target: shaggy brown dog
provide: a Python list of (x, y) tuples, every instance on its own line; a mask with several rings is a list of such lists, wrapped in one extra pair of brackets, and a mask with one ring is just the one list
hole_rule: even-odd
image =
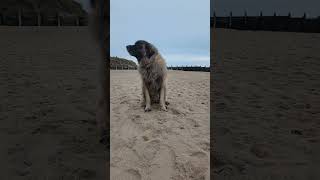
[(128, 45), (127, 50), (129, 54), (137, 58), (139, 66), (139, 72), (141, 76), (142, 82), (142, 87), (143, 101), (142, 105), (145, 106), (145, 112), (151, 111), (151, 103), (160, 103), (160, 107), (162, 111), (167, 111), (166, 104), (168, 104), (166, 100), (167, 96), (167, 69), (165, 61), (162, 57), (154, 45), (146, 41), (140, 40), (133, 45)]

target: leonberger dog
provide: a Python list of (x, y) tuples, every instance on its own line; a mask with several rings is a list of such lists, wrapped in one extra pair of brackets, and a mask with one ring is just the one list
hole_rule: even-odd
[(166, 63), (164, 59), (161, 55), (156, 47), (150, 43), (146, 41), (142, 40), (137, 40), (134, 45), (130, 45), (126, 46), (128, 53), (136, 58), (139, 66), (138, 70), (141, 76), (142, 84), (142, 106), (144, 106), (145, 112), (151, 111), (151, 103), (160, 103), (160, 109), (164, 111), (168, 111), (166, 105), (168, 105), (167, 98), (167, 68)]

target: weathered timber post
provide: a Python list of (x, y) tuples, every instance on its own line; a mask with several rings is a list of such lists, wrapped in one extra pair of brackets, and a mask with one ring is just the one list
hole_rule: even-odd
[(245, 9), (244, 16), (244, 23), (246, 26), (247, 22), (247, 11)]
[(79, 20), (79, 16), (76, 16), (76, 21), (75, 19), (76, 23), (76, 26), (79, 26), (80, 25)]
[(305, 31), (305, 22), (306, 18), (306, 14), (305, 11), (302, 18), (300, 30), (303, 32)]
[(3, 16), (1, 12), (0, 13), (0, 25), (3, 25), (4, 24), (3, 20)]
[(290, 31), (290, 22), (291, 16), (291, 12), (289, 12), (288, 15), (286, 26), (286, 31)]
[(232, 12), (230, 12), (229, 20), (229, 24), (228, 25), (230, 29), (232, 26)]
[[(214, 29), (216, 26), (216, 12), (214, 10), (213, 15), (213, 22), (211, 22), (209, 23), (213, 26)], [(213, 24), (211, 24), (211, 23), (212, 23)]]
[(79, 24), (80, 26), (79, 20), (79, 16), (76, 16), (76, 20), (75, 18), (77, 29), (76, 27), (77, 31), (78, 33), (79, 31)]
[(57, 20), (57, 26), (60, 27), (61, 23), (60, 19), (60, 15), (58, 11), (56, 16)]
[(37, 12), (37, 24), (40, 28), (41, 24), (41, 14), (39, 10)]
[(264, 26), (263, 13), (261, 9), (260, 14), (260, 18), (259, 16), (258, 21), (259, 27), (257, 27), (255, 28), (262, 30), (266, 28)]
[(21, 8), (19, 8), (18, 13), (18, 26), (22, 26), (22, 15)]

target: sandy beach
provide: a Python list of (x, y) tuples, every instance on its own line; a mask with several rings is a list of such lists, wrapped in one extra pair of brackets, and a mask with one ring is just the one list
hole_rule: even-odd
[[(320, 135), (319, 131), (320, 125), (320, 82), (320, 51), (316, 48), (320, 46), (320, 34), (314, 34), (279, 32), (261, 32), (228, 30), (218, 29), (216, 35), (216, 51), (211, 51), (214, 69), (211, 84), (212, 88), (211, 111), (211, 120), (214, 124), (212, 129), (213, 133), (214, 167), (214, 179), (315, 179), (320, 175), (316, 167), (320, 167), (320, 159), (318, 153), (320, 149)], [(215, 43), (211, 41), (212, 48)]]
[[(92, 38), (87, 28), (65, 27), (20, 27), (0, 27), (0, 59), (1, 67), (0, 86), (2, 103), (0, 109), (0, 138), (1, 142), (0, 155), (0, 166), (1, 170), (0, 179), (49, 179), (105, 179), (106, 151), (102, 145), (97, 142), (99, 138), (95, 120), (95, 112), (97, 73), (97, 63), (99, 56), (99, 50)], [(162, 179), (209, 179), (209, 73), (195, 72), (169, 71), (168, 98), (170, 104), (167, 112), (160, 111), (154, 106), (152, 112), (146, 113), (140, 105), (141, 89), (139, 76), (137, 71), (111, 71), (111, 179)]]
[[(210, 119), (213, 124), (213, 146), (215, 166), (211, 167), (216, 179), (239, 179), (243, 177), (251, 179), (315, 179), (319, 173), (314, 167), (319, 167), (320, 116), (320, 52), (314, 47), (320, 47), (320, 34), (272, 32), (254, 32), (227, 30), (217, 30), (217, 54), (212, 53), (214, 71), (211, 81), (212, 90)], [(78, 177), (82, 179), (105, 179), (105, 148), (97, 142), (99, 138), (95, 120), (95, 111), (98, 49), (86, 28), (58, 27), (0, 27), (0, 97), (2, 101), (0, 108), (0, 157), (1, 179), (56, 179), (60, 178), (71, 179)], [(176, 179), (209, 179), (209, 73), (197, 72), (169, 71), (168, 92), (168, 112), (161, 112), (156, 105), (151, 112), (145, 113), (140, 106), (141, 88), (138, 71), (111, 71), (111, 179)]]
[(167, 180), (172, 179), (179, 180), (204, 179), (209, 180), (209, 145), (210, 141), (209, 132), (209, 73), (205, 72), (195, 72), (169, 71), (168, 76), (168, 100), (170, 104), (167, 112), (160, 111), (157, 105), (152, 106), (152, 112), (145, 112), (140, 104), (141, 96), (141, 81), (137, 70), (132, 70), (116, 71), (111, 71), (111, 175), (111, 179), (150, 180)]
[(95, 45), (87, 28), (71, 27), (20, 27), (22, 28), (0, 26), (0, 73), (0, 96), (1, 100), (0, 113), (0, 139), (1, 143), (0, 150), (0, 179), (20, 180), (33, 179), (105, 179), (105, 149), (98, 141), (99, 137), (96, 126), (95, 113), (97, 70), (97, 61), (99, 51)]

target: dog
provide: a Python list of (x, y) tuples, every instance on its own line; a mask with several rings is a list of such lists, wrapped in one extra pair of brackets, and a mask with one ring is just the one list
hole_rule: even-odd
[(167, 98), (167, 68), (166, 63), (164, 59), (159, 52), (155, 46), (148, 42), (143, 40), (137, 40), (134, 45), (130, 45), (126, 46), (128, 53), (136, 58), (138, 62), (139, 66), (138, 70), (141, 76), (142, 82), (142, 106), (145, 106), (144, 111), (146, 112), (151, 111), (151, 103), (159, 103), (161, 111), (167, 111), (166, 105), (168, 105)]

